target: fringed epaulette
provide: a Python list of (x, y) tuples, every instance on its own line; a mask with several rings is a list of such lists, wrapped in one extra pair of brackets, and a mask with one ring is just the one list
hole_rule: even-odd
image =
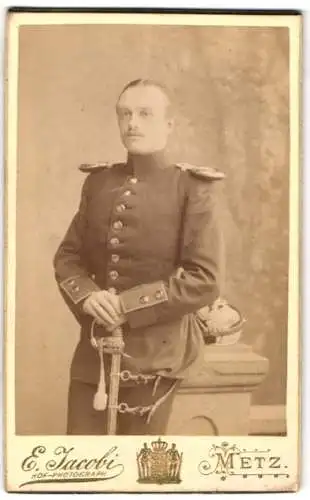
[(206, 166), (198, 166), (186, 163), (177, 163), (176, 166), (180, 168), (180, 169), (184, 171), (188, 171), (194, 176), (202, 179), (211, 180), (220, 180), (224, 178), (225, 178), (225, 174), (222, 172), (214, 168)]
[(104, 169), (111, 168), (114, 164), (115, 163), (107, 162), (100, 162), (96, 163), (89, 163), (82, 164), (79, 166), (79, 170), (85, 173), (94, 173)]

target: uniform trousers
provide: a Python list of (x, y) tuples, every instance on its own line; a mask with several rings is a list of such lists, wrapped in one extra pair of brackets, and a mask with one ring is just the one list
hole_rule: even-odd
[[(117, 413), (117, 435), (165, 435), (173, 401), (181, 382), (174, 379), (164, 378), (160, 378), (155, 394), (153, 394), (154, 382), (149, 381), (145, 384), (136, 384), (133, 386), (121, 386), (119, 392), (119, 403), (124, 402), (130, 407), (143, 406), (147, 406), (155, 403), (158, 399), (162, 397), (171, 389), (170, 393), (156, 409), (149, 422), (147, 422), (148, 417), (148, 413), (143, 415), (128, 413)], [(67, 434), (72, 435), (107, 435), (107, 416), (108, 410), (102, 411), (98, 411), (93, 408), (93, 399), (98, 386), (73, 379), (70, 383), (68, 401)]]

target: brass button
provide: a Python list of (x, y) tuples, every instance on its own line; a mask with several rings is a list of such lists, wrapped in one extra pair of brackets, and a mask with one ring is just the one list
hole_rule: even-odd
[(134, 177), (133, 177), (129, 179), (129, 182), (132, 184), (136, 184), (138, 181), (138, 179)]
[(91, 277), (92, 280), (95, 280), (96, 279), (96, 275), (94, 274), (92, 274)]
[(124, 204), (120, 204), (116, 206), (116, 212), (120, 213), (124, 211), (125, 209), (126, 211), (126, 206)]
[(116, 294), (117, 292), (116, 288), (112, 287), (110, 288), (108, 288), (108, 292), (112, 294)]
[(149, 297), (147, 296), (141, 296), (139, 300), (140, 300), (140, 303), (145, 304), (147, 304), (149, 301)]
[(112, 225), (113, 229), (117, 229), (115, 230), (121, 229), (123, 228), (123, 224), (122, 221), (118, 220), (119, 221), (115, 221)]
[(110, 243), (112, 246), (118, 246), (120, 242), (118, 238), (114, 237), (115, 238), (111, 238)]
[(111, 261), (114, 263), (118, 263), (120, 259), (119, 255), (115, 254), (112, 254), (111, 257)]
[(123, 194), (125, 195), (123, 196), (130, 196), (131, 195), (131, 191), (130, 190), (126, 190)]
[(113, 270), (109, 272), (109, 276), (112, 280), (116, 280), (119, 276), (119, 273), (117, 271)]
[(155, 294), (156, 301), (157, 300), (159, 300), (163, 298), (164, 297), (164, 293), (160, 290), (158, 290)]

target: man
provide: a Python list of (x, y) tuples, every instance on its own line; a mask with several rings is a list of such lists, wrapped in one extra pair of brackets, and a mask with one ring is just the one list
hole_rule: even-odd
[(169, 465), (168, 473), (170, 477), (171, 478), (175, 479), (179, 479), (179, 475), (181, 462), (181, 456), (177, 449), (176, 448), (176, 444), (174, 443), (173, 442), (171, 447), (167, 452), (168, 461)]
[(143, 480), (150, 477), (151, 475), (151, 455), (152, 451), (151, 450), (147, 445), (147, 443), (144, 443), (143, 447), (137, 455), (137, 459), (139, 471), (139, 479)]
[(126, 86), (119, 97), (116, 108), (122, 142), (128, 152), (127, 162), (112, 165), (104, 164), (80, 166), (81, 170), (89, 174), (83, 185), (80, 206), (54, 259), (56, 278), (64, 299), (81, 326), (81, 337), (72, 362), (68, 409), (68, 434), (106, 434), (107, 411), (98, 411), (93, 406), (101, 365), (101, 380), (104, 360), (105, 381), (109, 385), (111, 356), (105, 353), (101, 359), (90, 342), (91, 338), (109, 337), (114, 328), (122, 325), (125, 350), (121, 365), (117, 434), (164, 434), (175, 394), (181, 381), (199, 361), (203, 348), (203, 337), (193, 313), (203, 306), (212, 304), (218, 296), (219, 238), (214, 208), (213, 181), (224, 175), (212, 169), (169, 164), (165, 151), (167, 142), (173, 128), (172, 103), (164, 87), (151, 80), (136, 80)]

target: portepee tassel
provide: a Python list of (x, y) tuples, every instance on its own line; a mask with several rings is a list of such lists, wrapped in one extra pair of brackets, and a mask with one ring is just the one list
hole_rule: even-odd
[(100, 362), (100, 372), (99, 381), (96, 393), (94, 397), (93, 404), (94, 409), (98, 411), (104, 411), (107, 407), (107, 402), (108, 398), (106, 390), (106, 386), (104, 366), (103, 349), (103, 344), (101, 338), (98, 343), (98, 351)]
[(103, 345), (103, 338), (95, 339), (93, 329), (94, 331), (95, 319), (92, 324), (91, 331), (91, 342), (94, 348), (96, 348), (98, 352), (100, 364), (100, 372), (98, 385), (96, 394), (94, 395), (93, 404), (94, 409), (98, 411), (104, 411), (107, 407), (107, 402), (108, 398), (106, 390), (105, 372), (104, 368)]

